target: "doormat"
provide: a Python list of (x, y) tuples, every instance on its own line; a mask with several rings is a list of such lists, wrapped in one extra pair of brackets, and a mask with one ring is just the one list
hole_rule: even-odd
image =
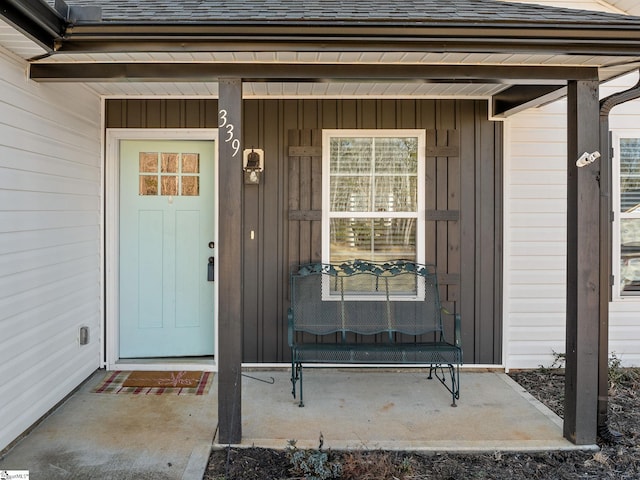
[(91, 391), (95, 393), (162, 395), (160, 394), (181, 395), (203, 395), (208, 393), (214, 376), (213, 372), (191, 371), (169, 371), (165, 372), (153, 371), (115, 371), (108, 372), (103, 381)]

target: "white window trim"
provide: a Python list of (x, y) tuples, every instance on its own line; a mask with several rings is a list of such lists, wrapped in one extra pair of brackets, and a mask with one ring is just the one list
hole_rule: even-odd
[[(425, 203), (426, 175), (426, 130), (422, 129), (324, 129), (322, 135), (322, 263), (330, 263), (330, 218), (342, 216), (346, 218), (363, 218), (372, 216), (370, 212), (347, 212), (343, 215), (339, 214), (330, 216), (330, 198), (328, 194), (330, 187), (330, 140), (334, 137), (373, 137), (377, 138), (392, 137), (416, 137), (418, 141), (417, 154), (417, 213), (403, 212), (397, 212), (392, 216), (400, 218), (416, 218), (416, 262), (423, 264), (425, 256), (424, 244), (426, 223)], [(329, 293), (328, 285), (323, 285), (323, 299), (329, 300), (340, 300), (339, 296)], [(349, 300), (374, 300), (372, 295), (349, 295)], [(415, 300), (415, 295), (393, 294), (394, 299)]]
[(621, 219), (629, 217), (619, 211), (620, 197), (620, 139), (625, 138), (640, 138), (640, 130), (626, 130), (622, 131), (617, 131), (612, 133), (612, 202), (611, 202), (614, 218), (612, 225), (612, 247), (611, 251), (612, 257), (612, 273), (614, 277), (612, 295), (613, 301), (623, 301), (627, 302), (631, 301), (640, 302), (640, 295), (623, 294), (620, 287), (621, 271), (621, 238), (620, 231)]

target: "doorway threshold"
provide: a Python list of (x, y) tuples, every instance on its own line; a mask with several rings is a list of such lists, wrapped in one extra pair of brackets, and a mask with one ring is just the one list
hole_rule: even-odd
[(201, 357), (169, 357), (147, 358), (122, 358), (112, 364), (110, 370), (131, 370), (154, 371), (169, 371), (174, 370), (197, 371), (208, 371), (212, 372), (217, 371), (217, 364), (214, 356), (205, 356)]

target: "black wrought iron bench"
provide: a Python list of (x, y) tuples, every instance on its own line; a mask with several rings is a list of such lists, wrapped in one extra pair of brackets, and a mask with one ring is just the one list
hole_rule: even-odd
[(441, 307), (435, 267), (402, 260), (379, 263), (356, 260), (338, 265), (318, 263), (299, 266), (291, 271), (291, 305), (288, 311), (288, 338), (292, 356), (292, 394), (296, 399), (296, 385), (299, 380), (300, 407), (304, 406), (303, 393), (303, 364), (331, 363), (336, 364), (415, 364), (429, 366), (429, 380), (435, 375), (452, 395), (452, 406), (456, 406), (456, 401), (459, 397), (459, 369), (462, 362), (462, 350), (460, 344), (460, 315), (453, 315), (453, 342), (446, 341), (442, 317), (448, 313)]

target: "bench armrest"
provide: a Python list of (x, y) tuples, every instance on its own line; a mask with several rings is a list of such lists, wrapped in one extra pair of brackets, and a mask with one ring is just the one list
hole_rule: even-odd
[(448, 311), (445, 307), (441, 307), (442, 313), (449, 315), (454, 315), (454, 345), (460, 347), (461, 345), (461, 317), (459, 313), (454, 314)]
[(292, 347), (294, 343), (293, 319), (293, 311), (291, 307), (289, 307), (287, 312), (288, 324), (288, 341), (289, 347)]
[(461, 318), (460, 314), (455, 314), (455, 318), (454, 339), (454, 345), (458, 346), (459, 348), (461, 345)]

